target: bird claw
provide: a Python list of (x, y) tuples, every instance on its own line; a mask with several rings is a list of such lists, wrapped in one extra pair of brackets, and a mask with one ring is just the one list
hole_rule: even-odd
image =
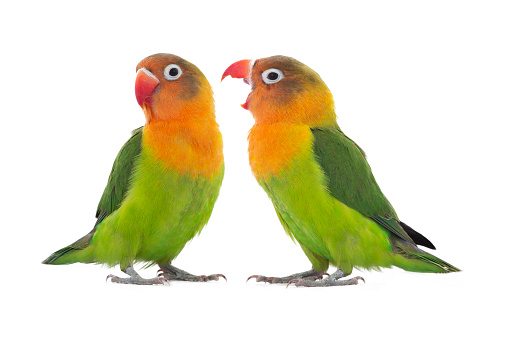
[(220, 277), (227, 281), (227, 278), (222, 274), (203, 275), (197, 276), (188, 273), (182, 274), (172, 272), (164, 270), (165, 269), (159, 269), (158, 272), (158, 277), (162, 277), (166, 279), (167, 281), (169, 280), (165, 278), (167, 274), (170, 278), (170, 280), (175, 280), (190, 281), (199, 282), (218, 281)]
[(323, 287), (330, 286), (353, 285), (357, 285), (361, 279), (365, 284), (364, 278), (358, 276), (353, 278), (345, 280), (341, 280), (325, 279), (324, 281), (313, 283), (313, 281), (317, 279), (312, 280), (308, 279), (294, 279), (289, 282), (286, 286), (287, 289), (291, 284), (295, 284), (296, 287), (302, 286), (311, 287)]
[[(143, 281), (145, 280), (138, 277), (139, 278), (128, 277), (130, 278), (119, 278), (118, 276), (111, 274), (109, 274), (106, 278), (106, 283), (110, 278), (112, 283), (128, 284), (149, 285), (166, 285), (164, 284), (170, 285), (170, 284), (169, 280), (164, 277), (158, 276), (152, 279), (148, 279), (149, 283)], [(142, 280), (137, 280), (140, 279)]]
[[(276, 277), (268, 277), (261, 275), (252, 275), (246, 280), (246, 284), (251, 278), (256, 278), (256, 282), (263, 282), (271, 284), (283, 283), (287, 283), (289, 278), (292, 281), (298, 280), (300, 279), (291, 279), (291, 275), (290, 277), (282, 277), (284, 278)], [(329, 276), (329, 274), (325, 272), (316, 272), (317, 274), (315, 275), (303, 276), (300, 280), (304, 280), (313, 281), (321, 279), (323, 279), (323, 275), (325, 275)], [(301, 274), (297, 274), (298, 277)]]
[(219, 279), (220, 277), (224, 279), (225, 281), (226, 282), (227, 282), (227, 278), (222, 274), (213, 274), (208, 276), (209, 280), (212, 280), (219, 281)]
[(286, 286), (286, 288), (293, 283), (295, 283), (296, 286), (298, 286), (297, 283), (301, 280), (299, 279), (294, 279), (290, 281)]
[(227, 278), (222, 274), (212, 274), (212, 275), (205, 276), (207, 275), (201, 275), (199, 281), (204, 282), (213, 281), (211, 280), (218, 281), (221, 276), (226, 282), (227, 280)]
[(357, 279), (357, 283), (359, 280), (362, 280), (364, 284), (366, 283), (364, 278), (359, 276), (358, 276), (353, 279)]
[(258, 280), (259, 275), (253, 275), (247, 278), (249, 279), (246, 280), (246, 284), (250, 279), (254, 278), (257, 278)]
[(255, 278), (256, 278), (256, 282), (263, 282), (272, 284), (273, 283), (278, 283), (278, 279), (280, 278), (274, 277), (268, 277), (261, 275), (252, 275), (246, 280), (246, 284), (250, 279)]
[(163, 277), (157, 276), (159, 277), (157, 277), (163, 286), (165, 283), (169, 285), (170, 285), (170, 281), (167, 279)]

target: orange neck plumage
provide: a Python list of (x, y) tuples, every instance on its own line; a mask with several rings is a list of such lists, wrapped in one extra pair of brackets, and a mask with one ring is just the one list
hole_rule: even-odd
[(249, 159), (252, 171), (257, 179), (267, 179), (272, 176), (277, 176), (284, 168), (288, 166), (300, 155), (311, 150), (312, 134), (309, 128), (305, 125), (287, 124), (255, 124), (249, 134)]
[(223, 150), (222, 138), (214, 113), (214, 104), (210, 87), (204, 87), (192, 101), (181, 99), (176, 94), (163, 96), (162, 94), (152, 107), (144, 105), (146, 120), (143, 136), (143, 145), (148, 148), (155, 158), (162, 163), (169, 169), (181, 174), (187, 174), (194, 177), (199, 176), (211, 178), (221, 171), (223, 164)]
[(261, 89), (259, 94), (256, 89), (252, 92), (253, 100), (249, 107), (256, 121), (249, 135), (249, 155), (251, 168), (257, 179), (267, 179), (271, 176), (276, 176), (286, 167), (292, 164), (296, 157), (303, 155), (307, 151), (311, 152), (313, 136), (310, 128), (337, 126), (332, 94), (325, 85), (315, 88), (308, 87), (300, 93), (298, 98), (287, 102), (277, 96), (272, 97)]
[(169, 169), (177, 172), (180, 174), (187, 174), (195, 177), (200, 176), (211, 178), (221, 171), (223, 164), (222, 137), (215, 119), (213, 118), (191, 119), (153, 120), (145, 126), (143, 137), (143, 145), (148, 148), (156, 159), (162, 163)]

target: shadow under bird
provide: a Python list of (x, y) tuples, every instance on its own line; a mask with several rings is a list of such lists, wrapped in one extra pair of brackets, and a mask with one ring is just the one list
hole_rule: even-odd
[[(242, 60), (233, 64), (224, 72), (223, 77), (243, 78), (252, 89), (243, 107), (252, 113), (255, 123), (249, 134), (249, 160), (253, 174), (272, 201), (279, 219), (287, 234), (298, 243), (312, 264), (312, 270), (280, 278), (255, 275), (250, 277), (262, 282), (292, 284), (309, 287), (351, 285), (365, 279), (359, 277), (340, 280), (352, 273), (353, 268), (368, 269), (396, 266), (408, 271), (443, 273), (460, 271), (456, 267), (419, 248), (418, 244), (435, 250), (432, 243), (425, 237), (400, 220), (395, 211), (377, 184), (362, 149), (342, 132), (337, 123), (333, 98), (331, 92), (317, 73), (307, 66), (292, 58), (281, 55), (255, 60)], [(330, 264), (338, 268), (336, 272), (323, 279)]]
[[(130, 277), (124, 279), (110, 274), (111, 282), (129, 284), (162, 284), (168, 280), (202, 281), (217, 280), (224, 275), (196, 276), (172, 266), (172, 261), (190, 240), (200, 232), (208, 221), (220, 190), (224, 172), (222, 135), (216, 122), (212, 88), (202, 72), (193, 64), (177, 56), (169, 54), (155, 54), (144, 59), (138, 64), (135, 87), (136, 98), (145, 113), (146, 125), (136, 130), (117, 155), (106, 187), (99, 203), (96, 215), (97, 221), (92, 231), (72, 244), (54, 253), (45, 260), (43, 264), (99, 263), (111, 266), (120, 265), (121, 270)], [(141, 278), (132, 266), (137, 262), (145, 262), (149, 266), (157, 264), (162, 272), (156, 278), (148, 279)]]

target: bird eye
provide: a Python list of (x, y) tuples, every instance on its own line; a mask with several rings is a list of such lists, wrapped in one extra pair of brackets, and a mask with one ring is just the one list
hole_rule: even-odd
[(164, 77), (168, 80), (172, 81), (177, 79), (182, 75), (182, 71), (180, 67), (178, 65), (174, 64), (169, 64), (171, 65), (166, 66), (164, 70)]
[(280, 70), (273, 68), (265, 70), (262, 74), (262, 77), (263, 81), (267, 84), (271, 84), (275, 83), (279, 81), (284, 77), (283, 73)]

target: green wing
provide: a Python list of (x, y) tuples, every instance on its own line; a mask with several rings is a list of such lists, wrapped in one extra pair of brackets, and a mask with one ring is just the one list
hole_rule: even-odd
[(143, 126), (133, 131), (133, 135), (124, 145), (121, 149), (114, 162), (112, 170), (109, 177), (107, 185), (100, 200), (96, 214), (97, 221), (93, 229), (87, 234), (72, 244), (57, 251), (42, 262), (45, 264), (55, 264), (61, 258), (70, 252), (82, 250), (89, 246), (97, 228), (101, 221), (118, 208), (127, 194), (130, 184), (130, 179), (136, 160), (141, 152), (142, 133)]
[(130, 185), (130, 179), (135, 163), (135, 161), (141, 153), (142, 142), (143, 126), (133, 131), (132, 136), (124, 145), (119, 152), (115, 160), (105, 189), (98, 205), (96, 216), (97, 220), (96, 225), (100, 223), (104, 218), (119, 208), (129, 189)]
[(321, 128), (311, 129), (314, 137), (313, 149), (316, 159), (329, 179), (328, 187), (332, 196), (351, 208), (372, 219), (398, 237), (413, 244), (419, 244), (431, 248), (435, 248), (426, 238), (405, 224), (400, 222), (394, 209), (377, 184), (365, 155), (358, 145), (346, 136), (339, 128)]

